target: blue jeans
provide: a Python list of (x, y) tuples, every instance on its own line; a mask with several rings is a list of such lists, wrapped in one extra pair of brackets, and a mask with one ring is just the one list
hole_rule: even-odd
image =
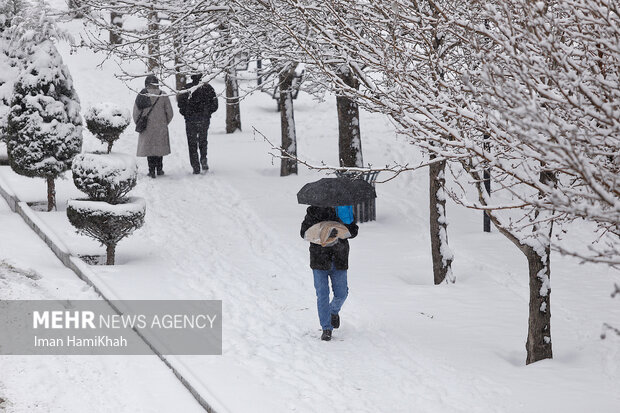
[[(317, 298), (317, 306), (320, 323), (323, 330), (332, 330), (331, 319), (331, 314), (338, 314), (348, 295), (347, 274), (347, 270), (338, 270), (334, 268), (333, 262), (330, 270), (321, 270), (313, 269), (314, 282)], [(329, 288), (328, 278), (331, 278), (332, 290), (335, 295), (330, 303), (329, 297), (330, 293)]]

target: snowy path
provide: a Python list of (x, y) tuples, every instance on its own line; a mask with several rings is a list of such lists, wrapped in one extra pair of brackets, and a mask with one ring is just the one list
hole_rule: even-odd
[[(329, 408), (333, 411), (375, 411), (379, 406), (386, 411), (436, 411), (438, 404), (445, 412), (486, 411), (497, 404), (499, 411), (519, 411), (531, 402), (527, 394), (538, 388), (550, 387), (556, 372), (510, 371), (522, 364), (524, 333), (513, 326), (526, 324), (526, 310), (527, 280), (520, 275), (518, 281), (490, 278), (491, 284), (480, 283), (474, 273), (506, 272), (505, 259), (492, 259), (484, 266), (464, 255), (460, 264), (463, 283), (449, 288), (426, 286), (428, 271), (422, 265), (415, 278), (399, 274), (405, 266), (397, 263), (403, 246), (396, 243), (397, 252), (376, 254), (377, 245), (390, 245), (390, 234), (375, 223), (362, 225), (362, 235), (352, 242), (351, 296), (343, 311), (343, 324), (332, 343), (320, 343), (306, 244), (298, 238), (298, 227), (305, 207), (293, 206), (287, 211), (295, 190), (308, 176), (283, 179), (265, 171), (266, 163), (256, 159), (256, 145), (246, 134), (231, 136), (217, 134), (217, 128), (211, 136), (211, 154), (212, 173), (205, 176), (189, 176), (182, 148), (168, 160), (169, 176), (155, 180), (143, 179), (137, 191), (149, 200), (148, 226), (135, 237), (146, 239), (150, 250), (158, 255), (156, 283), (151, 273), (147, 282), (165, 286), (166, 297), (217, 298), (224, 300), (224, 356), (220, 358), (191, 357), (179, 358), (196, 373), (196, 377), (233, 411), (242, 411), (251, 405), (258, 411), (315, 411)], [(414, 269), (429, 258), (424, 252), (428, 239), (421, 233), (412, 244)], [(419, 226), (418, 201), (414, 198), (401, 204), (402, 213)], [(486, 242), (477, 235), (474, 244), (491, 251), (505, 240), (495, 233)], [(474, 320), (486, 320), (487, 304), (502, 318), (482, 326)], [(412, 178), (398, 185), (420, 188), (420, 180)], [(453, 353), (455, 341), (468, 348), (462, 356)], [(563, 404), (574, 407), (579, 399), (566, 396)], [(513, 374), (521, 386), (516, 388), (513, 382), (502, 377)], [(437, 332), (443, 328), (455, 335), (449, 339)], [(479, 346), (493, 336), (502, 337), (499, 341)], [(397, 194), (387, 193), (384, 200), (388, 205)], [(566, 311), (557, 306), (558, 322)], [(381, 224), (395, 230), (389, 218)], [(568, 375), (579, 382), (578, 371)], [(611, 390), (607, 382), (600, 393)]]
[[(335, 335), (336, 342), (330, 344), (319, 342), (312, 283), (306, 257), (307, 246), (303, 242), (292, 243), (289, 236), (275, 233), (253, 212), (234, 189), (219, 178), (217, 168), (215, 173), (199, 177), (187, 176), (180, 179), (167, 178), (146, 182), (139, 190), (149, 197), (149, 226), (142, 235), (155, 245), (165, 265), (158, 274), (175, 274), (174, 291), (169, 291), (170, 296), (186, 297), (192, 293), (202, 297), (223, 299), (224, 305), (224, 355), (217, 379), (209, 383), (214, 392), (234, 390), (226, 380), (226, 371), (242, 368), (261, 378), (261, 396), (258, 411), (269, 411), (264, 400), (278, 400), (277, 411), (313, 411), (333, 406), (333, 411), (374, 411), (378, 405), (389, 406), (390, 411), (407, 411), (401, 400), (401, 393), (422, 393), (432, 400), (441, 399), (445, 390), (440, 384), (429, 380), (427, 369), (411, 358), (411, 346), (392, 340), (388, 331), (363, 321), (365, 312), (344, 312), (352, 318)], [(237, 399), (245, 405), (253, 400), (237, 395)], [(365, 354), (366, 362), (360, 363), (359, 354)], [(201, 360), (196, 358), (191, 364), (200, 366)], [(448, 369), (434, 363), (433, 369)], [(453, 405), (454, 411), (468, 411)], [(343, 396), (348, 402), (340, 408)], [(455, 378), (467, 382), (471, 377)], [(405, 383), (399, 380), (404, 377), (409, 377)]]

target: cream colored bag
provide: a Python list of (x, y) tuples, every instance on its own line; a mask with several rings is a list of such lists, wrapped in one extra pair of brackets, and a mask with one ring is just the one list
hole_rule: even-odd
[[(312, 243), (327, 247), (334, 245), (339, 239), (345, 239), (351, 237), (349, 230), (342, 223), (335, 221), (322, 221), (310, 227), (304, 234), (304, 239)], [(329, 238), (329, 235), (334, 228), (338, 232), (336, 237)]]

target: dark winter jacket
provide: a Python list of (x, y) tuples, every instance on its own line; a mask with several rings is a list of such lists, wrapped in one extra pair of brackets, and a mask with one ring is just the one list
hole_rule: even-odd
[[(179, 94), (177, 101), (180, 113), (184, 116), (186, 120), (193, 120), (198, 121), (209, 120), (212, 113), (216, 112), (218, 108), (218, 101), (217, 96), (212, 86), (208, 84), (204, 84), (192, 92), (188, 92)], [(185, 87), (185, 89), (191, 89), (199, 84), (196, 82), (192, 82)]]
[[(335, 245), (328, 247), (323, 247), (317, 244), (310, 243), (310, 266), (312, 269), (329, 270), (333, 262), (337, 270), (344, 270), (348, 269), (349, 244), (347, 240), (339, 239)], [(307, 213), (304, 220), (301, 225), (300, 235), (303, 238), (306, 231), (312, 226), (323, 221), (333, 221), (342, 222), (338, 217), (335, 208), (311, 206), (307, 208)], [(355, 221), (350, 224), (344, 224), (348, 229), (351, 234), (351, 238), (357, 237), (358, 231), (358, 227)]]

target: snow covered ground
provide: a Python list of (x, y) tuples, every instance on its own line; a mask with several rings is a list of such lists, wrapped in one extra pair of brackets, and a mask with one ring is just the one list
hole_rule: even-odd
[[(0, 356), (0, 399), (4, 400), (0, 405), (0, 411), (13, 412), (145, 412), (168, 411), (198, 412), (203, 410), (167, 367), (157, 357), (152, 356)], [(17, 214), (12, 213), (5, 201), (0, 198), (0, 226), (2, 233), (0, 240), (0, 300), (57, 300), (76, 299), (89, 300), (100, 299), (95, 292), (62, 264)]]
[[(519, 251), (497, 232), (483, 234), (481, 213), (448, 205), (449, 242), (456, 255), (453, 267), (457, 284), (433, 286), (428, 229), (428, 177), (425, 169), (377, 186), (377, 222), (361, 224), (358, 238), (351, 241), (349, 280), (350, 294), (341, 314), (342, 322), (331, 343), (321, 342), (307, 243), (298, 236), (306, 207), (296, 204), (296, 190), (321, 175), (301, 168), (299, 176), (279, 178), (279, 163), (267, 154), (269, 148), (252, 126), (278, 143), (280, 120), (273, 101), (267, 94), (256, 94), (242, 102), (243, 133), (224, 134), (224, 104), (212, 119), (209, 141), (209, 174), (191, 175), (182, 117), (177, 112), (171, 126), (172, 155), (164, 158), (165, 177), (146, 178), (146, 161), (141, 158), (139, 184), (132, 194), (147, 200), (146, 225), (117, 247), (117, 266), (93, 266), (105, 286), (124, 299), (222, 299), (224, 312), (223, 356), (174, 356), (170, 361), (191, 371), (190, 383), (207, 391), (231, 412), (543, 412), (620, 412), (620, 337), (599, 338), (603, 322), (620, 323), (620, 302), (608, 297), (620, 275), (604, 266), (580, 265), (574, 259), (552, 256), (552, 335), (555, 358), (525, 366), (528, 296), (527, 263)], [(133, 357), (0, 357), (0, 397), (9, 399), (8, 411), (22, 412), (39, 411), (193, 411), (192, 399), (155, 356)], [(45, 283), (10, 272), (0, 277), (2, 298), (95, 298), (94, 294), (49, 254), (11, 244), (5, 238), (0, 257), (20, 268), (35, 269)], [(294, 104), (300, 157), (315, 162), (337, 163), (337, 122), (333, 97), (319, 104), (303, 93)], [(115, 64), (96, 65), (102, 58), (83, 48), (71, 55), (66, 45), (59, 46), (73, 76), (84, 109), (98, 102), (111, 102), (131, 108), (135, 95), (114, 77)], [(396, 133), (384, 117), (363, 113), (361, 123), (365, 162), (380, 166), (395, 161), (414, 163), (423, 156)], [(67, 199), (82, 196), (69, 179), (58, 183), (58, 212), (38, 212), (75, 254), (104, 254), (104, 249), (88, 238), (76, 235), (64, 212)], [(44, 181), (16, 176), (7, 166), (0, 166), (0, 177), (25, 201), (45, 200)], [(29, 245), (38, 243), (33, 234), (2, 206), (0, 217), (13, 223), (0, 229)], [(130, 130), (115, 145), (114, 150), (134, 154), (137, 138)], [(589, 240), (592, 236), (587, 226), (574, 226), (572, 240)], [(103, 149), (100, 143), (86, 132), (85, 150)], [(78, 36), (80, 20), (65, 25)], [(217, 81), (212, 84), (221, 93), (224, 85)], [(43, 394), (30, 390), (45, 387)]]

